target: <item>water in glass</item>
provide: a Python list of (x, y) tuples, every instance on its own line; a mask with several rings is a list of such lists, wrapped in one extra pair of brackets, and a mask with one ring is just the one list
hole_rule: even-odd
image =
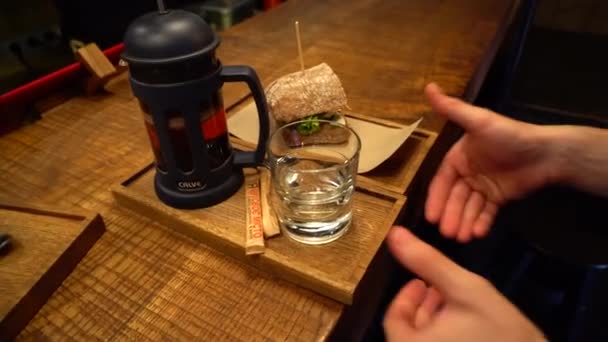
[(351, 221), (351, 200), (354, 190), (354, 176), (356, 172), (356, 161), (351, 160), (336, 152), (325, 152), (323, 158), (317, 158), (299, 154), (297, 150), (292, 152), (278, 159), (275, 165), (274, 193), (277, 198), (273, 198), (274, 205), (278, 212), (281, 224), (287, 233), (295, 240), (310, 244), (318, 244), (330, 242), (342, 236), (347, 230)]

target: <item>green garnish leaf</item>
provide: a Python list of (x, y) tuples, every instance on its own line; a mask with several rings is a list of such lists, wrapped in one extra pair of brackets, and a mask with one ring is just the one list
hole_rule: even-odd
[(296, 129), (300, 134), (305, 135), (310, 135), (319, 131), (320, 131), (320, 124), (319, 119), (317, 115), (312, 115), (304, 118), (302, 123), (299, 124), (296, 128)]

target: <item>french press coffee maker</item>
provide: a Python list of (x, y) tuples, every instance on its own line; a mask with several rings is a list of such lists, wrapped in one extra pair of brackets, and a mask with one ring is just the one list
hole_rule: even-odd
[[(166, 10), (159, 0), (159, 11), (143, 15), (134, 21), (128, 28), (124, 38), (125, 48), (122, 58), (128, 62), (130, 71), (130, 82), (134, 94), (138, 99), (156, 161), (155, 191), (161, 201), (176, 208), (197, 208), (211, 206), (228, 198), (240, 188), (244, 179), (242, 168), (262, 164), (269, 132), (268, 112), (263, 89), (254, 70), (247, 66), (223, 66), (216, 56), (216, 50), (220, 42), (219, 38), (204, 20), (196, 14), (180, 10)], [(221, 90), (224, 82), (247, 82), (254, 97), (258, 111), (260, 130), (257, 148), (254, 152), (233, 151), (229, 141), (226, 118)]]

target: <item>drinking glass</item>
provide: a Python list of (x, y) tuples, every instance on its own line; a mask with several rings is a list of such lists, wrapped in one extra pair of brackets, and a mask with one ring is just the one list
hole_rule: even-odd
[(298, 121), (284, 126), (276, 130), (270, 138), (267, 151), (272, 180), (271, 202), (274, 208), (283, 231), (294, 240), (307, 244), (323, 244), (336, 240), (348, 230), (352, 219), (352, 197), (354, 192), (361, 142), (356, 133), (348, 127), (332, 121), (319, 120), (312, 123), (308, 121)]

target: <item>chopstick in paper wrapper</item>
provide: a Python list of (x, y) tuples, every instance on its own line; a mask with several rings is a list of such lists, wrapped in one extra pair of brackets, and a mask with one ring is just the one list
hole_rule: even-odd
[(259, 177), (255, 176), (247, 179), (245, 188), (246, 204), (246, 243), (245, 245), (246, 255), (262, 254), (265, 248), (264, 243), (264, 238), (262, 214)]
[(271, 175), (269, 170), (262, 168), (261, 167), (260, 171), (260, 182), (261, 204), (262, 209), (263, 229), (265, 238), (270, 238), (276, 236), (280, 234), (280, 230), (277, 218), (271, 206), (270, 196), (271, 184)]

